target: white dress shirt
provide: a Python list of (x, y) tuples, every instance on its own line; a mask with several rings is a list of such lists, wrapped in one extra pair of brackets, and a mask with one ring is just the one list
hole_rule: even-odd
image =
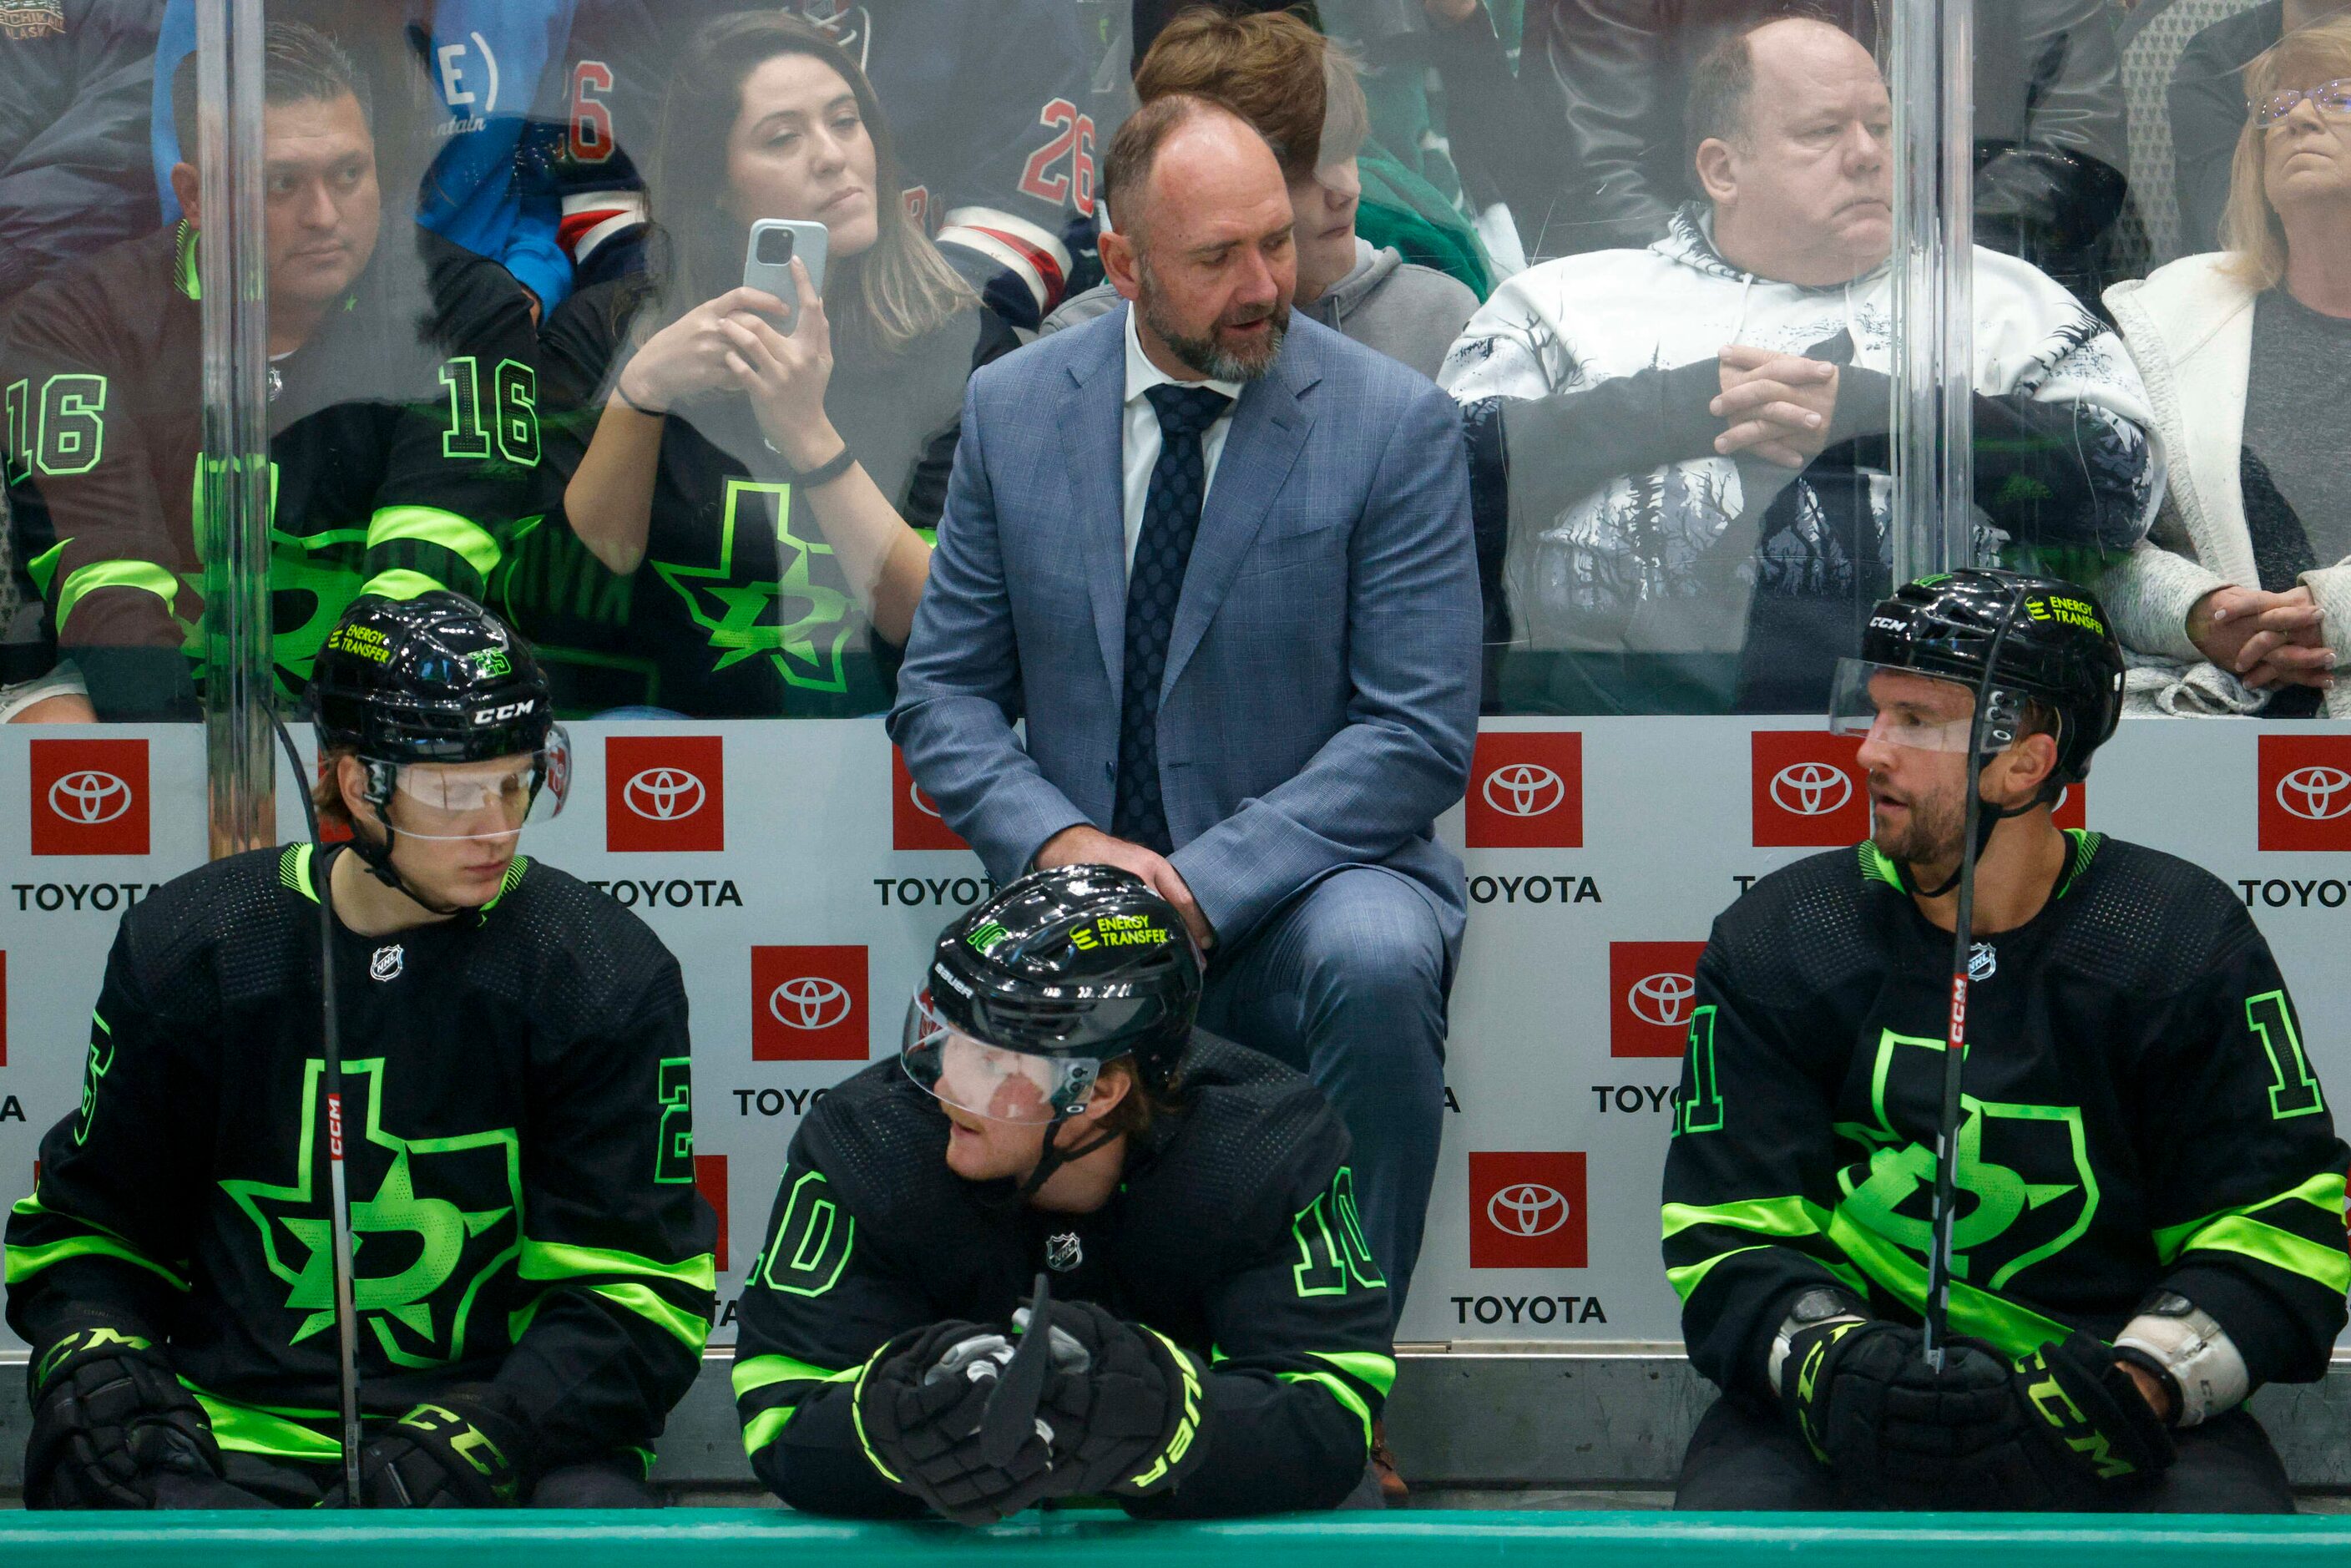
[[(1157, 414), (1145, 392), (1157, 385), (1206, 386), (1237, 401), (1242, 391), (1242, 382), (1227, 381), (1181, 382), (1160, 370), (1146, 355), (1139, 340), (1134, 310), (1130, 303), (1125, 314), (1126, 359), (1123, 441), (1124, 559), (1130, 572), (1145, 509), (1150, 479), (1163, 445)], [(1231, 423), (1230, 406), (1200, 434), (1204, 507)]]

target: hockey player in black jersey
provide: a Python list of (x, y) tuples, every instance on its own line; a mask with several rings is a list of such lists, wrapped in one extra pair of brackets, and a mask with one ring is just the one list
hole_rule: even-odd
[[(1665, 1254), (1692, 1362), (1723, 1391), (1690, 1441), (1677, 1496), (1681, 1508), (1904, 1507), (2291, 1513), (2294, 1503), (2275, 1452), (2242, 1402), (2263, 1383), (2316, 1380), (2346, 1321), (2345, 1145), (2337, 1138), (2281, 974), (2240, 900), (2204, 870), (2144, 847), (2052, 823), (2052, 806), (2116, 727), (2124, 661), (2100, 606), (2065, 581), (1974, 570), (1914, 582), (1875, 609), (1857, 659), (1839, 671), (1834, 724), (1865, 736), (1874, 837), (1765, 877), (1718, 919), (1703, 956), (1664, 1195)], [(1970, 739), (1991, 663), (1968, 991), (1947, 1355), (1935, 1372), (1920, 1346)]]
[[(37, 1187), (6, 1226), (6, 1320), (32, 1347), (26, 1497), (33, 1507), (300, 1506), (340, 1500), (339, 1360), (329, 1244), (329, 1159), (346, 1158), (359, 1334), (364, 1506), (650, 1506), (645, 1451), (697, 1370), (713, 1302), (715, 1218), (694, 1188), (686, 1006), (677, 964), (650, 930), (600, 893), (515, 851), (525, 815), (560, 805), (566, 762), (544, 679), (528, 648), (476, 606), (446, 593), (357, 602), (326, 640), (310, 687), (327, 768), (321, 800), (354, 831), (350, 849), (296, 846), (235, 855), (174, 880), (124, 916), (94, 1016), (82, 1104), (45, 1136)], [(341, 1051), (340, 1113), (321, 1107), (319, 898), (333, 909)]]
[[(1192, 1027), (1200, 985), (1196, 957), (1176, 910), (1125, 871), (1086, 864), (1031, 873), (948, 926), (908, 1018), (903, 1053), (853, 1076), (812, 1107), (793, 1142), (763, 1251), (746, 1282), (733, 1382), (753, 1469), (790, 1506), (810, 1511), (883, 1518), (937, 1511), (967, 1524), (988, 1523), (1046, 1499), (1096, 1496), (1141, 1517), (1229, 1515), (1334, 1507), (1365, 1480), (1371, 1427), (1395, 1376), (1386, 1291), (1357, 1221), (1346, 1129), (1303, 1075)], [(1022, 1308), (1037, 1278), (1050, 1280), (1050, 1355), (1040, 1398), (1024, 1381)]]

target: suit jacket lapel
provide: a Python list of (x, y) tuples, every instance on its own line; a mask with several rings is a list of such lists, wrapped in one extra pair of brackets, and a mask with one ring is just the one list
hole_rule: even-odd
[(1072, 365), (1060, 403), (1058, 423), (1071, 485), (1071, 516), (1068, 523), (1087, 582), (1100, 647), (1112, 692), (1122, 688), (1126, 594), (1123, 468), (1124, 362), (1123, 324), (1118, 312), (1112, 313), (1112, 327), (1099, 331), (1101, 350), (1081, 365)]
[(1175, 616), (1162, 691), (1170, 691), (1209, 625), (1306, 441), (1313, 419), (1297, 395), (1320, 379), (1302, 366), (1303, 352), (1295, 338), (1271, 373), (1245, 388), (1233, 413), (1232, 423), (1214, 473)]

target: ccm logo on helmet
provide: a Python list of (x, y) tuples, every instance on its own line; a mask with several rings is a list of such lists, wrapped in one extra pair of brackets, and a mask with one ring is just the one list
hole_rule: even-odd
[(1906, 619), (1880, 615), (1872, 617), (1869, 622), (1869, 629), (1894, 632), (1901, 632), (1907, 629), (1909, 623)]
[(496, 723), (528, 715), (536, 706), (536, 698), (521, 702), (503, 705), (493, 707), (475, 710), (472, 721), (476, 727)]

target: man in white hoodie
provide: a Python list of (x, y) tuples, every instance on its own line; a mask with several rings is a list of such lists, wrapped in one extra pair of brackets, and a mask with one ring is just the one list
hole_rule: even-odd
[[(1470, 320), (1438, 379), (1465, 405), (1486, 555), (1500, 555), (1504, 602), (1489, 606), (1489, 625), (1518, 646), (1571, 657), (1527, 662), (1516, 686), (1506, 666), (1499, 699), (1505, 707), (1780, 712), (1823, 709), (1837, 655), (1891, 583), (1892, 168), (1890, 101), (1875, 60), (1853, 37), (1823, 21), (1782, 17), (1727, 37), (1693, 70), (1687, 126), (1703, 200), (1683, 208), (1657, 244), (1558, 259), (1510, 278)], [(2146, 533), (2161, 486), (2141, 383), (2117, 338), (2043, 272), (1979, 246), (1974, 277), (1975, 486), (1979, 542), (2053, 565), (2089, 552), (2126, 549)]]

